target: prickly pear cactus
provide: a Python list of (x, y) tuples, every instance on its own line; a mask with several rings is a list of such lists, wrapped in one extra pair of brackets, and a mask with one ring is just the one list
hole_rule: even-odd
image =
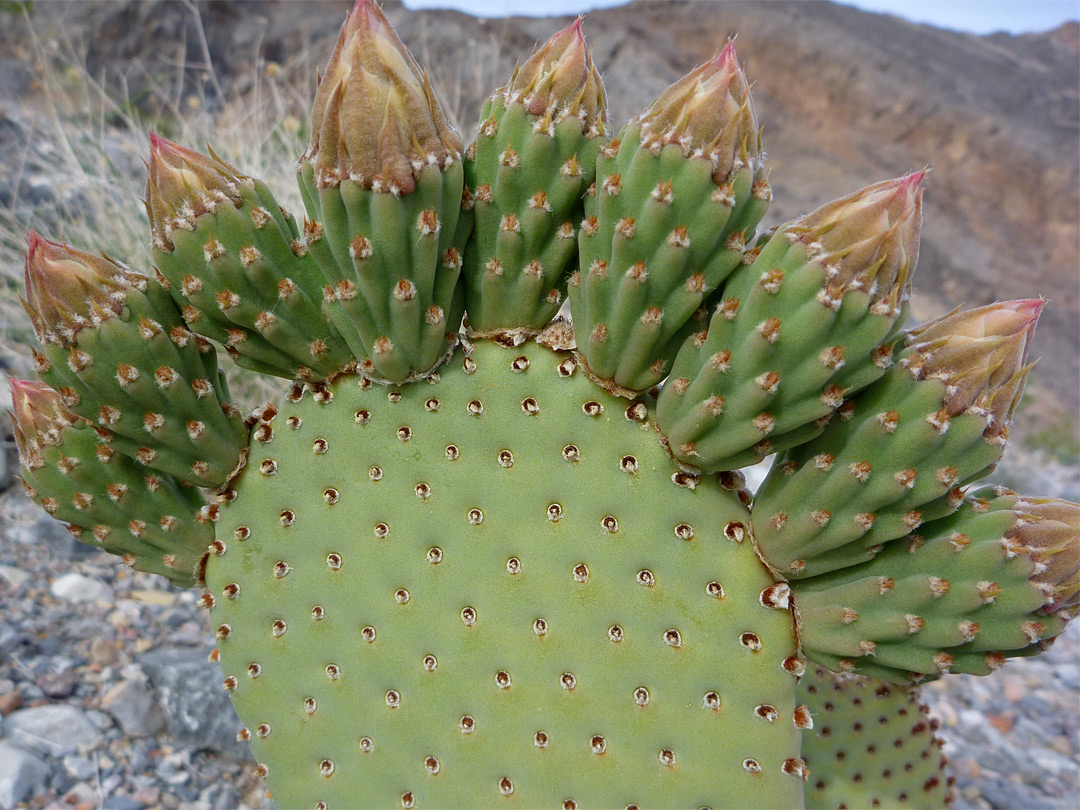
[(803, 754), (813, 774), (806, 786), (806, 806), (812, 810), (840, 808), (942, 808), (952, 801), (952, 783), (946, 772), (947, 760), (941, 752), (942, 741), (936, 734), (940, 724), (920, 701), (917, 687), (892, 684), (868, 676), (835, 674), (820, 666), (811, 666), (798, 684), (799, 699), (815, 722), (804, 738)]
[[(873, 184), (758, 237), (771, 194), (750, 89), (731, 44), (668, 89), (617, 134), (607, 125), (603, 86), (577, 20), (537, 50), (484, 105), (476, 141), (467, 147), (447, 123), (427, 78), (372, 0), (357, 0), (314, 98), (311, 143), (297, 167), (307, 214), (301, 223), (279, 207), (267, 186), (222, 161), (151, 135), (147, 197), (155, 264), (145, 272), (31, 234), (26, 267), (26, 305), (42, 346), (35, 354), (41, 382), (14, 383), (14, 417), (27, 493), (78, 535), (138, 568), (204, 587), (224, 680), (278, 807), (802, 807), (878, 803), (929, 806), (944, 799), (945, 779), (923, 714), (913, 683), (953, 671), (984, 673), (1045, 648), (1080, 606), (1080, 506), (965, 487), (998, 463), (1028, 370), (1027, 349), (1043, 301), (998, 302), (902, 332), (918, 252), (923, 172)], [(247, 370), (296, 380), (287, 398), (242, 417), (229, 398), (211, 340)], [(735, 469), (776, 453), (778, 461), (755, 499)]]

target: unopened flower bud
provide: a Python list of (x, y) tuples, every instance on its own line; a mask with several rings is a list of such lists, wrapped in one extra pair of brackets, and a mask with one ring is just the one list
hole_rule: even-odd
[(920, 171), (906, 176), (874, 184), (830, 203), (797, 220), (786, 229), (790, 239), (800, 239), (812, 256), (825, 266), (827, 290), (831, 297), (839, 297), (848, 289), (861, 289), (869, 293), (874, 304), (880, 302), (894, 308), (907, 296), (908, 283), (918, 258), (921, 223), (922, 182), (927, 172)]
[(920, 378), (937, 377), (947, 384), (947, 393), (944, 406), (949, 416), (953, 416), (972, 410), (986, 414), (993, 432), (1003, 434), (1022, 393), (1024, 382), (1031, 366), (1027, 364), (1028, 349), (1044, 302), (1041, 298), (997, 303), (963, 312), (954, 312), (911, 330), (905, 342), (915, 348), (915, 353), (904, 360), (909, 369)]
[(1022, 546), (1036, 562), (1036, 568), (1031, 580), (1047, 593), (1048, 601), (1044, 613), (1063, 613), (1070, 617), (1080, 611), (1080, 505), (1065, 500), (1024, 497), (1012, 507), (1020, 520), (1007, 535), (1009, 540)]
[(97, 324), (121, 311), (126, 293), (125, 271), (107, 258), (72, 248), (43, 238), (32, 230), (28, 236), (28, 249), (24, 273), (26, 297), (23, 303), (40, 340), (67, 346), (73, 345), (77, 334), (84, 327)]
[(756, 169), (763, 159), (756, 116), (747, 80), (736, 58), (733, 42), (728, 42), (720, 54), (691, 72), (666, 89), (640, 117), (642, 146), (658, 152), (669, 143), (679, 145), (688, 157), (705, 157), (713, 162), (713, 179), (719, 184), (724, 183), (735, 169), (748, 165)]
[(429, 81), (373, 0), (358, 0), (343, 26), (315, 97), (312, 110), (312, 140), (304, 158), (313, 162), (317, 184), (328, 187), (347, 179), (369, 188), (399, 194), (408, 194), (416, 187), (416, 177), (427, 164), (442, 168), (460, 156), (462, 145), (459, 135), (449, 127)]
[(13, 432), (21, 464), (29, 469), (39, 469), (44, 463), (42, 452), (45, 447), (58, 445), (61, 440), (61, 431), (74, 423), (75, 418), (63, 405), (59, 394), (48, 386), (40, 382), (11, 379), (10, 384), (13, 408), (9, 415), (13, 424)]
[(238, 207), (241, 203), (241, 186), (252, 181), (211, 152), (208, 156), (182, 146), (150, 132), (150, 157), (145, 202), (155, 247), (161, 250), (172, 251), (171, 233), (176, 230), (194, 230), (196, 218), (226, 202)]
[(517, 71), (504, 92), (510, 99), (521, 99), (528, 113), (535, 115), (549, 114), (556, 121), (568, 115), (580, 117), (586, 130), (595, 125), (602, 134), (606, 121), (606, 95), (600, 75), (594, 65), (581, 28), (581, 17), (552, 37), (531, 56)]

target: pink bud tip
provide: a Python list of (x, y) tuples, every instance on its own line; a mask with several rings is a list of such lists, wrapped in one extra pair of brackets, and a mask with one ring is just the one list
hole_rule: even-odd
[(41, 386), (31, 381), (10, 378), (9, 385), (12, 395), (12, 400), (18, 400), (28, 395), (33, 391), (36, 386)]
[(898, 179), (897, 186), (898, 193), (907, 193), (914, 192), (922, 183), (929, 173), (925, 170), (921, 170), (907, 175)]
[(717, 64), (727, 64), (730, 66), (737, 66), (738, 63), (735, 48), (735, 39), (729, 39), (720, 53), (716, 58)]
[(38, 252), (42, 248), (45, 241), (36, 231), (32, 230), (27, 233), (28, 254), (32, 255)]
[(371, 0), (357, 0), (353, 7), (351, 14), (355, 15), (361, 12), (371, 12), (373, 4)]
[(1046, 303), (1046, 299), (1028, 299), (1006, 302), (1002, 307), (1010, 309), (1018, 315), (1026, 319), (1027, 323), (1033, 323), (1039, 319), (1042, 310)]

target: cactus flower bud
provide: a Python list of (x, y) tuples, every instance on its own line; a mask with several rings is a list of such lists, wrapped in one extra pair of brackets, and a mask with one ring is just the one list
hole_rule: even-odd
[(998, 303), (959, 313), (954, 312), (909, 331), (906, 342), (915, 351), (901, 361), (917, 379), (936, 377), (946, 381), (947, 387), (944, 408), (950, 417), (971, 410), (987, 415), (992, 432), (1003, 435), (1021, 394), (1030, 365), (1026, 365), (1028, 349), (1044, 300), (1033, 299)]
[(462, 143), (457, 133), (448, 126), (429, 81), (373, 0), (358, 0), (342, 28), (325, 73), (318, 86), (312, 110), (312, 140), (304, 158), (314, 163), (316, 185), (333, 186), (345, 178), (371, 189), (407, 195), (413, 191), (421, 168), (432, 163), (442, 168), (460, 157)]
[(733, 170), (744, 164), (756, 169), (763, 159), (756, 116), (746, 77), (737, 60), (733, 42), (729, 41), (720, 54), (691, 72), (665, 90), (640, 116), (641, 144), (657, 153), (667, 144), (678, 144), (688, 157), (704, 156), (713, 163), (713, 180), (718, 184), (726, 182)]
[(1037, 562), (1031, 581), (1048, 595), (1044, 612), (1048, 614), (1060, 613), (1070, 618), (1080, 611), (1080, 504), (1062, 500), (1025, 497), (1012, 506), (1020, 521), (1006, 534), (1007, 540), (1022, 547)]
[(151, 227), (155, 249), (172, 251), (171, 233), (177, 229), (192, 231), (195, 227), (195, 219), (202, 214), (213, 211), (226, 200), (239, 208), (241, 186), (250, 183), (249, 179), (214, 154), (205, 155), (164, 138), (154, 132), (150, 132), (150, 157), (145, 195), (145, 204)]
[(40, 340), (65, 346), (74, 345), (76, 335), (84, 326), (97, 325), (120, 312), (126, 296), (125, 270), (106, 258), (72, 248), (43, 238), (32, 230), (28, 236), (28, 251), (25, 266), (26, 299), (23, 303)]
[(581, 28), (581, 17), (556, 34), (542, 46), (518, 69), (504, 92), (511, 98), (521, 98), (528, 113), (534, 115), (550, 115), (555, 122), (568, 115), (580, 117), (585, 130), (595, 127), (603, 133), (606, 117), (606, 95), (600, 75), (595, 67)]
[(75, 423), (75, 418), (63, 405), (59, 394), (48, 386), (40, 382), (11, 379), (10, 384), (13, 408), (8, 414), (13, 423), (13, 430), (21, 464), (31, 470), (40, 468), (44, 463), (42, 452), (44, 447), (60, 444), (62, 429)]
[(872, 304), (893, 311), (907, 295), (909, 279), (917, 263), (921, 222), (922, 182), (927, 173), (920, 171), (906, 176), (874, 184), (826, 205), (794, 222), (787, 230), (789, 241), (802, 240), (811, 256), (819, 260), (828, 269), (824, 299), (838, 301), (847, 289), (861, 289), (870, 293)]

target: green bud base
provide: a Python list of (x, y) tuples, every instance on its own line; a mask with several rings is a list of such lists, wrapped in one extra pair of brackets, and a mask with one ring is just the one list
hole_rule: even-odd
[(1065, 617), (1042, 611), (1052, 599), (1036, 582), (1040, 563), (1010, 537), (1019, 517), (1009, 508), (1016, 496), (1005, 496), (1002, 504), (968, 499), (954, 515), (926, 524), (917, 533), (890, 543), (872, 561), (791, 583), (800, 627), (800, 644), (809, 658), (835, 671), (860, 672), (897, 683), (953, 672), (984, 675), (1003, 665), (1007, 656), (1030, 654), (1029, 648), (1058, 635), (1065, 627)]
[(163, 575), (181, 588), (194, 586), (199, 562), (214, 537), (212, 515), (199, 490), (166, 474), (157, 474), (103, 443), (85, 422), (62, 429), (59, 443), (42, 448), (42, 466), (22, 466), (21, 475), (26, 493), (56, 519), (69, 523), (69, 531), (82, 541), (124, 558), (124, 562), (141, 571)]

